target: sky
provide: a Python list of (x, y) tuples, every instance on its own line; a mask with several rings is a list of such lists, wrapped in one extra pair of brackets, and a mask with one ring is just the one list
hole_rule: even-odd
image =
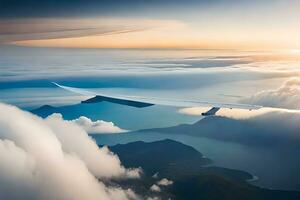
[[(265, 155), (254, 145), (249, 153), (244, 140), (234, 141), (238, 147), (232, 146), (232, 141), (221, 141), (230, 146), (230, 151), (215, 141), (209, 145), (202, 145), (201, 141), (193, 138), (190, 144), (202, 148), (201, 152), (217, 151), (216, 162), (220, 163), (226, 159), (230, 160), (224, 166), (248, 171), (259, 176), (266, 186), (275, 186), (280, 189), (300, 189), (299, 159), (294, 159), (293, 155), (298, 155), (299, 138), (300, 100), (300, 22), (299, 1), (293, 0), (159, 0), (146, 1), (138, 0), (0, 0), (0, 102), (0, 153), (0, 198), (9, 199), (25, 199), (14, 191), (21, 189), (21, 194), (27, 194), (26, 199), (69, 199), (76, 194), (81, 199), (95, 199), (101, 196), (107, 199), (134, 199), (135, 191), (107, 186), (104, 180), (113, 181), (114, 178), (139, 178), (140, 169), (126, 169), (118, 158), (105, 148), (99, 148), (87, 135), (94, 132), (94, 137), (105, 137), (105, 133), (115, 133), (108, 137), (130, 134), (125, 132), (150, 128), (166, 127), (186, 123), (193, 124), (201, 119), (200, 113), (210, 108), (179, 108), (156, 106), (140, 109), (107, 103), (88, 105), (79, 104), (88, 97), (70, 93), (55, 86), (53, 82), (94, 92), (109, 92), (113, 94), (206, 101), (212, 102), (253, 104), (273, 108), (264, 108), (258, 111), (248, 111), (221, 109), (218, 114), (238, 121), (225, 127), (236, 131), (242, 124), (243, 129), (254, 134), (254, 144), (265, 141), (269, 142), (271, 137), (282, 139), (284, 146), (279, 142), (277, 151), (273, 151), (272, 145), (264, 147), (268, 151)], [(62, 114), (54, 114), (43, 119), (20, 109), (31, 111), (44, 105), (54, 106), (56, 111)], [(275, 158), (267, 167), (256, 164), (266, 165), (265, 158)], [(51, 178), (51, 188), (42, 180)], [(287, 157), (285, 153), (296, 149), (296, 153)], [(274, 174), (285, 180), (274, 181)], [(244, 121), (251, 122), (252, 127), (244, 126)], [(80, 174), (81, 180), (77, 179), (72, 173)], [(233, 157), (224, 157), (224, 151), (228, 154)], [(277, 165), (275, 172), (269, 169)], [(79, 188), (82, 190), (70, 190), (70, 188)], [(285, 168), (281, 168), (281, 163), (285, 163)], [(182, 142), (187, 141), (184, 134)], [(61, 176), (67, 181), (62, 183)], [(259, 131), (253, 130), (257, 126)], [(266, 132), (271, 135), (260, 134)], [(25, 163), (18, 162), (23, 159)]]
[(266, 50), (273, 49), (300, 49), (300, 40), (298, 36), (300, 32), (299, 11), (300, 2), (291, 0), (240, 1), (232, 0), (203, 0), (199, 1), (191, 0), (186, 1), (178, 0), (173, 1), (165, 0), (144, 1), (138, 0), (97, 1), (71, 0), (54, 1), (48, 0), (43, 1), (33, 0), (0, 0), (0, 44), (55, 47), (92, 48), (172, 48), (245, 49)]

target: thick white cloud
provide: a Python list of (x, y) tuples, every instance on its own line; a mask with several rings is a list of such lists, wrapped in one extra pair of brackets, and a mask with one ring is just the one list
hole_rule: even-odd
[(162, 198), (158, 197), (148, 197), (147, 200), (160, 200)]
[(154, 184), (150, 187), (150, 189), (151, 191), (156, 192), (161, 192), (161, 189), (158, 185)]
[(168, 178), (164, 178), (157, 182), (158, 185), (164, 186), (168, 186), (173, 184), (173, 181), (171, 180), (166, 179)]
[[(159, 186), (164, 186), (162, 187), (168, 186), (174, 183), (172, 182), (174, 181), (169, 180), (165, 178), (162, 179), (158, 181), (150, 187), (150, 191), (157, 193), (161, 192), (162, 190), (163, 189)], [(158, 198), (160, 197), (150, 197), (147, 199), (153, 199)]]
[(87, 132), (93, 134), (112, 133), (119, 133), (126, 132), (126, 130), (124, 130), (116, 126), (115, 126), (113, 122), (109, 122), (101, 120), (93, 121), (90, 119), (84, 116), (82, 116), (77, 119), (73, 120), (76, 124), (80, 126)]
[(279, 88), (272, 90), (268, 90), (262, 91), (247, 98), (241, 100), (242, 103), (247, 103), (254, 104), (271, 107), (285, 108), (292, 109), (300, 109), (300, 79), (291, 79), (283, 83)]
[(58, 199), (66, 200), (71, 199), (101, 199), (134, 199), (138, 198), (133, 191), (129, 189), (125, 190), (117, 186), (111, 186), (105, 185), (103, 181), (113, 178), (135, 177), (139, 177), (139, 170), (127, 170), (121, 164), (117, 156), (113, 155), (107, 148), (98, 148), (95, 142), (88, 137), (87, 133), (73, 122), (63, 120), (60, 115), (53, 115), (44, 120), (26, 112), (22, 111), (15, 107), (3, 104), (0, 104), (0, 180), (0, 199)]
[[(64, 121), (61, 114), (53, 114), (46, 118), (45, 121), (49, 127), (53, 130), (53, 132), (63, 145), (63, 151), (70, 153), (74, 153), (82, 159), (90, 170), (98, 177), (118, 177), (122, 176), (139, 177), (139, 169), (131, 170), (125, 170), (121, 165), (120, 160), (109, 151), (107, 147), (99, 148), (95, 142), (91, 139), (83, 129), (72, 121)], [(102, 162), (105, 160), (107, 162)], [(76, 133), (76, 136), (73, 134)]]

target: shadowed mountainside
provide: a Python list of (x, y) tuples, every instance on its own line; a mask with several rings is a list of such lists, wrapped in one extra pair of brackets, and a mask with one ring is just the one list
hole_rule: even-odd
[(286, 124), (280, 126), (279, 122), (275, 124), (270, 120), (264, 119), (263, 116), (252, 119), (234, 119), (225, 117), (217, 116), (210, 116), (204, 118), (193, 124), (183, 124), (175, 126), (165, 128), (161, 128), (147, 129), (141, 130), (138, 132), (153, 132), (169, 134), (182, 134), (200, 137), (205, 137), (218, 140), (239, 143), (244, 145), (255, 146), (268, 146), (268, 147), (289, 145), (290, 146), (294, 144), (300, 144), (300, 138), (295, 137), (291, 140), (290, 136), (293, 135), (296, 130), (294, 127), (287, 129), (285, 128)]
[[(228, 199), (233, 200), (263, 200), (268, 199), (273, 200), (300, 199), (300, 192), (288, 192), (276, 190), (272, 190), (264, 189), (248, 184), (247, 180), (253, 178), (249, 173), (237, 170), (222, 168), (209, 165), (213, 162), (205, 157), (198, 151), (191, 147), (175, 141), (167, 139), (165, 140), (147, 143), (139, 141), (126, 144), (118, 144), (109, 148), (118, 155), (122, 163), (127, 167), (142, 167), (144, 173), (141, 179), (137, 180), (120, 180), (118, 183), (124, 187), (131, 187), (140, 194), (147, 196), (159, 195), (163, 199), (185, 199), (224, 200)], [(174, 183), (166, 187), (161, 186), (161, 192), (157, 193), (149, 190), (150, 187), (163, 177), (173, 181)]]

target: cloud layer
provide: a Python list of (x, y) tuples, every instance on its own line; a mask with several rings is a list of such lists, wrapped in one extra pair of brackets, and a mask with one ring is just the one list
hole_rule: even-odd
[(162, 190), (163, 189), (160, 187), (165, 187), (173, 184), (173, 181), (166, 179), (168, 178), (164, 178), (158, 181), (150, 187), (150, 191), (155, 192), (161, 192)]
[(97, 134), (116, 133), (122, 133), (127, 131), (120, 128), (115, 125), (114, 124), (113, 122), (109, 122), (101, 120), (92, 121), (92, 120), (84, 116), (82, 116), (77, 119), (71, 121), (75, 122), (78, 126), (79, 126), (83, 128), (86, 132), (93, 134)]
[(130, 189), (123, 189), (117, 186), (109, 186), (104, 183), (108, 180), (112, 180), (118, 178), (135, 178), (139, 177), (140, 169), (126, 169), (122, 166), (118, 157), (112, 154), (106, 147), (99, 149), (95, 142), (91, 140), (85, 131), (73, 122), (69, 121), (64, 121), (61, 116), (56, 114), (51, 116), (44, 120), (26, 112), (24, 112), (15, 107), (3, 104), (0, 104), (0, 160), (0, 199), (7, 199), (80, 199), (134, 199), (139, 197)]
[(300, 109), (300, 79), (294, 78), (289, 80), (282, 84), (279, 88), (272, 90), (266, 90), (253, 95), (247, 98), (241, 100), (242, 103), (247, 103), (260, 105), (265, 106), (281, 108), (296, 109)]
[[(239, 119), (243, 118), (243, 119), (265, 114), (273, 111), (277, 112), (286, 113), (284, 112), (295, 113), (292, 111), (283, 110), (286, 109), (296, 110), (300, 109), (300, 79), (296, 78), (291, 78), (285, 82), (279, 87), (275, 89), (271, 90), (264, 90), (257, 93), (251, 96), (243, 98), (238, 101), (241, 103), (250, 104), (264, 106), (265, 108), (250, 112), (247, 110), (242, 110), (236, 109), (232, 110), (226, 109), (221, 109), (218, 113), (218, 115)], [(190, 115), (201, 116), (201, 113), (208, 111), (211, 108), (207, 107), (192, 107), (188, 108), (181, 108), (178, 112), (183, 114)]]
[(154, 184), (150, 187), (150, 189), (151, 191), (156, 192), (161, 192), (161, 189), (158, 185)]
[(12, 42), (25, 41), (53, 39), (59, 39), (74, 38), (90, 36), (103, 36), (144, 31), (150, 29), (161, 27), (172, 27), (183, 26), (182, 22), (174, 20), (159, 20), (125, 19), (103, 17), (101, 18), (76, 18), (72, 19), (68, 18), (46, 18), (4, 19), (0, 20), (0, 43), (8, 43)]
[(166, 179), (168, 178), (164, 178), (157, 182), (158, 185), (164, 186), (168, 186), (173, 184), (173, 181)]

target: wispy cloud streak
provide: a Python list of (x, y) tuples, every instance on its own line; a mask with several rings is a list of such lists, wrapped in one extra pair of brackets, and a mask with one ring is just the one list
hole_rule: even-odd
[(70, 38), (90, 36), (94, 36), (109, 35), (129, 33), (135, 32), (139, 32), (154, 28), (167, 26), (173, 23), (180, 23), (175, 21), (161, 20), (130, 20), (132, 19), (125, 20), (105, 18), (106, 19), (88, 18), (84, 19), (56, 18), (48, 19), (50, 18), (34, 18), (32, 19), (9, 19), (0, 21), (0, 43), (6, 43), (27, 40), (34, 40), (55, 39)]

